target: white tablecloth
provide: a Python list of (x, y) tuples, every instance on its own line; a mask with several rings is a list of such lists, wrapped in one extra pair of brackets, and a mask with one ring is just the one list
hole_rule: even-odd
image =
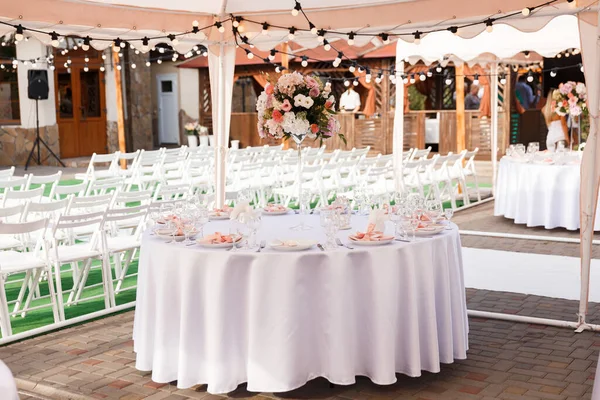
[[(523, 163), (504, 157), (500, 162), (495, 198), (495, 215), (513, 219), (518, 224), (525, 224), (530, 227), (541, 226), (550, 229), (561, 227), (571, 230), (577, 230), (580, 226), (579, 206), (580, 170), (580, 165), (546, 165)], [(600, 214), (596, 212), (595, 230), (600, 229)]]
[[(412, 243), (398, 242), (380, 247), (340, 248), (326, 253), (316, 249), (303, 252), (283, 253), (266, 249), (261, 252), (232, 252), (166, 243), (146, 233), (142, 243), (134, 328), (134, 348), (137, 353), (136, 369), (152, 372), (152, 379), (157, 382), (176, 381), (179, 388), (187, 388), (197, 384), (207, 384), (210, 393), (227, 393), (245, 381), (250, 392), (284, 392), (303, 386), (309, 380), (321, 376), (336, 384), (353, 384), (357, 375), (369, 376), (376, 384), (393, 384), (396, 372), (415, 377), (421, 375), (421, 371), (440, 372), (440, 363), (451, 363), (456, 359), (465, 359), (468, 346), (468, 329), (460, 239), (456, 227), (437, 236)], [(312, 237), (324, 243), (318, 215), (307, 216), (307, 222), (316, 229), (296, 233), (288, 228), (298, 222), (298, 215), (265, 216), (259, 235), (263, 239)], [(228, 221), (214, 221), (205, 228), (206, 233), (228, 232)], [(354, 217), (354, 229), (366, 227), (366, 217)], [(350, 231), (341, 231), (339, 237), (345, 239)]]

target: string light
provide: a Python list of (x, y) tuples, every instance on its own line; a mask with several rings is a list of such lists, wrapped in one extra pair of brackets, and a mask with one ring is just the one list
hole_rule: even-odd
[(145, 65), (147, 66), (145, 67), (150, 67), (151, 66), (151, 62), (150, 61), (146, 61)]
[(217, 21), (214, 25), (220, 33), (224, 33), (225, 31), (225, 29), (221, 22)]
[(248, 59), (252, 59), (254, 58), (254, 54), (248, 49), (245, 49), (246, 54)]
[(436, 68), (436, 72), (439, 73), (441, 73), (443, 69), (442, 68), (439, 64)]
[(281, 73), (282, 70), (280, 66), (277, 66), (275, 69), (276, 73)]
[(131, 67), (132, 69), (136, 69), (136, 67), (137, 67), (135, 63), (131, 63)]
[(269, 24), (265, 22), (262, 25), (262, 33), (263, 35), (267, 35), (269, 32), (268, 33), (269, 28)]
[(89, 70), (89, 68), (87, 64), (85, 64), (84, 69), (83, 67), (84, 72), (88, 72)]
[(315, 25), (311, 22), (309, 22), (309, 25), (310, 31), (313, 35), (317, 35), (318, 33), (318, 31)]
[(325, 35), (326, 31), (323, 29), (321, 29), (317, 31), (318, 36), (317, 38), (319, 42), (323, 43), (327, 40), (325, 40)]
[(526, 81), (530, 83), (534, 81), (534, 77), (531, 71), (532, 70), (530, 70), (527, 75)]
[(333, 65), (333, 66), (337, 68), (341, 63), (343, 57), (343, 53), (342, 52), (338, 52), (338, 54), (334, 60)]
[(419, 76), (419, 80), (423, 82), (424, 81), (426, 80), (426, 75), (423, 73), (422, 72)]
[(91, 40), (89, 36), (86, 36), (83, 40), (83, 45), (82, 43), (81, 47), (83, 51), (88, 51), (90, 47), (90, 40)]
[(493, 21), (490, 17), (490, 19), (487, 19), (485, 23), (486, 27), (486, 31), (489, 33), (493, 32)]
[(119, 63), (119, 65), (117, 65), (116, 69), (117, 67), (117, 70), (121, 71), (122, 69), (122, 67)]
[(107, 57), (106, 54), (102, 54), (101, 58), (103, 59), (101, 60), (106, 60)]
[(297, 29), (294, 27), (290, 27), (288, 36), (289, 40), (294, 40), (295, 36), (295, 33)]
[(121, 46), (121, 40), (120, 38), (116, 38), (114, 41), (114, 46), (118, 48), (119, 47)]
[(239, 27), (242, 20), (242, 18), (241, 16), (237, 16), (232, 23), (233, 26), (237, 28), (238, 27)]
[(24, 29), (20, 23), (18, 26), (17, 24), (16, 31), (15, 36), (14, 36), (16, 41), (22, 41), (24, 38)]
[(555, 68), (550, 71), (550, 76), (553, 78), (557, 76), (557, 69)]
[(355, 87), (359, 85), (359, 83), (357, 79), (356, 78), (353, 82), (353, 84)]
[(100, 69), (101, 72), (104, 72), (105, 71), (105, 67), (103, 66), (101, 66)]
[(579, 64), (580, 66), (580, 70), (583, 74), (584, 72), (584, 68), (583, 64)]
[(324, 45), (323, 47), (325, 51), (329, 51), (331, 50), (331, 46), (329, 42), (326, 40), (324, 40)]
[(475, 74), (473, 82), (473, 85), (477, 85), (475, 86), (479, 85), (479, 75), (477, 74)]
[(430, 78), (434, 75), (433, 74), (431, 70), (428, 70), (426, 74), (427, 77)]
[(525, 17), (527, 17), (531, 14), (532, 8), (528, 7), (525, 7), (522, 11), (522, 15)]
[(449, 86), (452, 84), (452, 80), (451, 78), (447, 78), (445, 81), (445, 83), (448, 87)]
[(171, 42), (172, 46), (176, 46), (178, 44), (178, 40), (176, 36), (172, 34), (169, 34), (168, 37)]
[(308, 60), (307, 56), (302, 56), (302, 60), (301, 63), (302, 67), (307, 67), (308, 65)]
[(380, 33), (379, 35), (385, 45), (389, 44), (390, 40), (389, 39), (389, 35), (386, 33)]
[(415, 75), (413, 74), (411, 74), (409, 82), (412, 84), (414, 84), (416, 82)]
[(409, 83), (409, 79), (408, 76), (404, 75), (401, 76), (401, 77), (404, 84), (408, 84)]
[(51, 38), (51, 45), (56, 48), (57, 47), (58, 47), (60, 43), (59, 44), (58, 34), (54, 31), (50, 34)]
[(523, 53), (526, 59), (529, 59), (530, 57), (530, 52), (528, 51), (523, 51)]
[(381, 83), (382, 79), (382, 73), (380, 72), (377, 76), (375, 80), (376, 83), (379, 84)]
[(344, 85), (345, 87), (349, 87), (350, 86), (350, 82), (348, 80), (344, 80)]
[(268, 57), (269, 60), (272, 61), (275, 59), (276, 54), (277, 50), (273, 49), (270, 52), (269, 56)]
[(414, 37), (414, 44), (419, 45), (421, 41), (421, 32), (417, 31), (413, 33)]
[(356, 70), (355, 64), (353, 63), (352, 63), (349, 68), (349, 72), (354, 73)]
[(354, 40), (355, 36), (355, 34), (354, 32), (350, 32), (348, 35), (348, 42), (347, 40), (348, 45), (353, 46), (355, 42)]
[(449, 26), (451, 27), (447, 28), (450, 32), (456, 35), (458, 34), (458, 27), (456, 26)]
[(295, 3), (295, 5), (291, 12), (292, 16), (298, 16), (300, 12), (302, 9), (300, 4), (297, 0)]
[(149, 49), (149, 41), (148, 37), (144, 37), (142, 40), (142, 51), (147, 52)]
[(501, 75), (500, 76), (500, 83), (503, 85), (505, 85), (507, 81), (505, 75), (503, 74)]

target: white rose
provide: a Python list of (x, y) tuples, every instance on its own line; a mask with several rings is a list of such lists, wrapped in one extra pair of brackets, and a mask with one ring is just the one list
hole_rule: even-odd
[(299, 94), (294, 97), (294, 105), (295, 107), (299, 107), (303, 106), (304, 101), (305, 97), (304, 95), (300, 94)]
[(307, 109), (311, 108), (314, 103), (314, 100), (310, 97), (305, 97), (303, 102), (302, 106)]

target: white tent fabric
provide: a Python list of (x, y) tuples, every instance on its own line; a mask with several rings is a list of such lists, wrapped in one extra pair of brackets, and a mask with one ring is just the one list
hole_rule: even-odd
[(580, 212), (581, 216), (580, 230), (581, 244), (581, 296), (579, 312), (579, 322), (583, 327), (587, 311), (592, 245), (594, 230), (594, 221), (600, 183), (600, 162), (596, 159), (600, 153), (600, 141), (598, 137), (600, 106), (600, 19), (596, 27), (580, 18), (579, 23), (584, 67), (588, 97), (588, 106), (590, 114), (590, 131), (586, 143), (581, 166)]
[(216, 199), (217, 207), (222, 208), (225, 200), (226, 172), (226, 163), (229, 138), (233, 88), (236, 50), (235, 46), (226, 46), (223, 44), (209, 47), (209, 70), (211, 89), (213, 128), (215, 140), (215, 175)]
[[(419, 45), (398, 40), (397, 47), (397, 58), (408, 58), (412, 64), (419, 59), (429, 64), (438, 61), (451, 54), (466, 62), (473, 60), (485, 53), (492, 53), (499, 59), (509, 58), (522, 51), (534, 51), (545, 57), (553, 57), (558, 53), (566, 49), (579, 48), (580, 43), (577, 17), (570, 15), (563, 15), (552, 19), (537, 32), (528, 32), (522, 31), (515, 27), (504, 23), (495, 25), (492, 32), (482, 32), (469, 40), (455, 35), (447, 31), (433, 33), (424, 37)], [(540, 25), (539, 21), (534, 25)]]

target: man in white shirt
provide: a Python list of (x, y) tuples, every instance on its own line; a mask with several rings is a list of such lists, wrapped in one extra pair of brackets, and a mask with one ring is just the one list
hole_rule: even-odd
[(360, 96), (354, 89), (352, 85), (341, 95), (340, 102), (340, 111), (351, 112), (355, 113), (359, 111), (361, 104)]

